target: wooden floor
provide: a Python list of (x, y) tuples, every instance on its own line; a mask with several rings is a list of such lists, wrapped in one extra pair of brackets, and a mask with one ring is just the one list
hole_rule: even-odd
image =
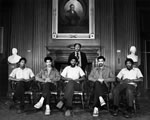
[[(9, 100), (5, 98), (0, 98), (0, 120), (125, 120), (128, 118), (124, 118), (122, 114), (120, 113), (118, 117), (116, 117), (112, 116), (110, 112), (106, 111), (107, 110), (100, 111), (100, 116), (96, 118), (93, 118), (92, 115), (92, 109), (86, 109), (84, 110), (78, 107), (76, 107), (73, 109), (73, 113), (72, 116), (68, 117), (66, 117), (64, 116), (64, 112), (62, 111), (56, 110), (58, 109), (53, 108), (50, 116), (45, 116), (44, 114), (44, 110), (41, 110), (37, 111), (33, 110), (33, 106), (29, 104), (26, 105), (26, 110), (24, 113), (18, 114), (17, 114), (15, 109), (9, 109)], [(133, 117), (128, 119), (131, 120), (150, 120), (150, 94), (147, 94), (139, 98), (140, 109), (137, 112), (137, 114), (132, 116)]]

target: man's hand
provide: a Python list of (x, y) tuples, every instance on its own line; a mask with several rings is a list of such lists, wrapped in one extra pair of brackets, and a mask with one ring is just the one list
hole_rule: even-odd
[(44, 82), (46, 83), (49, 82), (53, 82), (49, 79), (51, 78), (46, 78)]
[(19, 81), (28, 82), (29, 80), (30, 79), (26, 79), (22, 78), (23, 79), (19, 79)]
[(15, 80), (17, 81), (26, 81), (22, 78), (18, 79)]
[(72, 80), (74, 80), (70, 78), (66, 78), (65, 81), (65, 83), (67, 83)]
[(98, 81), (102, 83), (104, 80), (105, 79), (100, 79), (99, 77)]
[(66, 81), (70, 81), (74, 79), (71, 78), (67, 78)]
[(120, 82), (121, 83), (130, 83), (132, 81), (129, 79), (125, 79)]

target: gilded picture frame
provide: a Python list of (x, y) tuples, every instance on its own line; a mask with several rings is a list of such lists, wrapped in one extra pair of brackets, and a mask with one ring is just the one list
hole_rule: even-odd
[(95, 39), (95, 6), (95, 0), (53, 0), (52, 9), (52, 39)]

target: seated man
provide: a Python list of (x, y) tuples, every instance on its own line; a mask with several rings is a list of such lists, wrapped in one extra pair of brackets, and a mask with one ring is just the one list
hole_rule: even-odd
[(76, 57), (72, 57), (70, 60), (70, 66), (65, 67), (61, 74), (62, 78), (62, 81), (63, 79), (66, 83), (67, 81), (67, 84), (65, 88), (64, 95), (64, 96), (63, 100), (58, 103), (57, 106), (59, 108), (61, 108), (64, 102), (66, 109), (65, 116), (69, 116), (71, 115), (71, 111), (70, 111), (72, 108), (72, 102), (74, 91), (75, 90), (77, 90), (81, 88), (80, 84), (79, 82), (83, 80), (85, 80), (85, 74), (82, 69), (78, 66), (76, 64), (78, 61)]
[(27, 61), (26, 58), (21, 58), (19, 61), (19, 67), (14, 69), (10, 74), (9, 76), (9, 80), (16, 81), (17, 81), (17, 84), (15, 92), (13, 98), (14, 103), (17, 100), (21, 101), (20, 102), (19, 109), (18, 107), (17, 113), (21, 113), (23, 111), (24, 107), (24, 93), (27, 89), (28, 91), (31, 85), (31, 82), (29, 81), (34, 80), (34, 75), (31, 69), (26, 67), (25, 65)]
[(44, 61), (46, 65), (46, 67), (41, 70), (36, 76), (36, 81), (38, 81), (42, 83), (42, 96), (37, 104), (36, 104), (33, 106), (37, 109), (40, 109), (43, 105), (45, 99), (46, 105), (45, 115), (50, 115), (50, 98), (51, 92), (54, 88), (55, 90), (55, 84), (54, 84), (55, 82), (60, 80), (60, 76), (58, 71), (52, 66), (52, 58), (50, 57), (45, 57)]
[(134, 68), (133, 65), (134, 64), (133, 60), (128, 58), (125, 62), (126, 68), (123, 68), (119, 73), (118, 72), (117, 79), (120, 83), (114, 88), (113, 93), (114, 107), (115, 111), (113, 115), (116, 116), (118, 115), (118, 109), (120, 97), (120, 93), (123, 91), (125, 91), (125, 93), (128, 105), (127, 108), (127, 114), (126, 112), (125, 117), (130, 117), (129, 114), (130, 112), (131, 114), (132, 106), (133, 106), (134, 94), (137, 86), (137, 82), (141, 81), (143, 80), (143, 76), (141, 72), (138, 68)]
[(89, 80), (94, 82), (94, 101), (93, 108), (94, 106), (93, 116), (96, 117), (99, 115), (99, 110), (98, 112), (99, 103), (101, 107), (102, 106), (106, 104), (103, 98), (103, 94), (104, 96), (107, 92), (108, 94), (108, 82), (110, 82), (114, 81), (115, 76), (114, 75), (110, 68), (104, 65), (105, 61), (105, 58), (103, 56), (99, 56), (97, 59), (98, 63), (98, 67), (93, 68), (93, 69), (88, 77)]

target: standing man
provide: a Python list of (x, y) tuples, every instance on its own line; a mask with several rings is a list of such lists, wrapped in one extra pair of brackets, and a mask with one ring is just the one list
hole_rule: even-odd
[(80, 43), (75, 43), (74, 46), (75, 52), (74, 52), (69, 55), (68, 61), (69, 65), (71, 63), (69, 63), (71, 58), (73, 57), (77, 57), (78, 60), (77, 65), (82, 68), (82, 69), (84, 72), (87, 64), (87, 58), (85, 53), (81, 52), (81, 47), (82, 47)]
[(142, 81), (143, 81), (143, 76), (141, 72), (138, 68), (133, 67), (134, 62), (133, 61), (133, 60), (128, 58), (125, 62), (126, 68), (124, 68), (118, 73), (117, 78), (117, 79), (120, 83), (115, 87), (113, 91), (114, 107), (115, 111), (113, 115), (116, 116), (118, 115), (118, 109), (120, 97), (120, 93), (123, 91), (125, 91), (125, 98), (126, 96), (128, 106), (127, 107), (127, 114), (126, 112), (125, 117), (130, 117), (130, 114), (133, 107), (134, 94), (137, 86), (137, 82)]
[(94, 102), (93, 106), (94, 108), (93, 112), (93, 116), (96, 117), (99, 115), (99, 111), (98, 109), (99, 105), (102, 106), (106, 104), (103, 98), (103, 94), (104, 95), (108, 93), (108, 86), (109, 88), (108, 82), (112, 82), (116, 79), (114, 79), (115, 77), (113, 73), (109, 67), (105, 66), (105, 58), (103, 56), (99, 56), (97, 59), (98, 63), (98, 67), (93, 68), (93, 69), (88, 77), (89, 80), (94, 82), (94, 87), (93, 92), (94, 90), (93, 94), (94, 92)]
[(85, 80), (85, 74), (82, 69), (78, 66), (76, 64), (78, 61), (76, 57), (72, 57), (71, 59), (70, 57), (70, 65), (64, 68), (64, 69), (61, 74), (62, 80), (64, 80), (65, 83), (67, 83), (65, 88), (64, 95), (64, 99), (57, 104), (57, 107), (60, 108), (61, 108), (64, 103), (66, 108), (65, 116), (69, 116), (71, 115), (72, 103), (73, 96), (74, 92), (74, 90), (78, 90), (82, 88), (81, 87), (80, 81)]
[(21, 58), (19, 61), (19, 67), (14, 69), (10, 74), (9, 76), (9, 80), (16, 81), (17, 83), (15, 91), (13, 98), (14, 103), (17, 100), (21, 101), (20, 102), (19, 107), (17, 111), (17, 113), (21, 113), (23, 111), (24, 107), (24, 93), (27, 89), (28, 91), (31, 85), (31, 81), (34, 80), (34, 74), (31, 69), (26, 67), (25, 65), (27, 61), (26, 58)]

